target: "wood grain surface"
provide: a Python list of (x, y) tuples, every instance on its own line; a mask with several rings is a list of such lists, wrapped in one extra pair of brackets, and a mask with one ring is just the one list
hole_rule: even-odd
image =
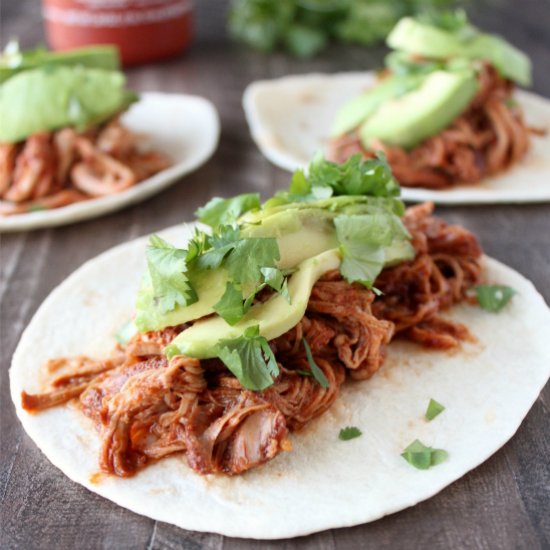
[[(257, 189), (264, 198), (287, 184), (289, 176), (265, 161), (251, 140), (241, 108), (241, 94), (249, 81), (292, 73), (372, 69), (380, 65), (386, 50), (336, 46), (312, 61), (296, 61), (282, 54), (261, 55), (229, 42), (225, 34), (226, 1), (202, 0), (196, 2), (197, 34), (193, 48), (178, 59), (128, 71), (130, 85), (138, 90), (195, 93), (211, 99), (219, 109), (223, 128), (219, 150), (203, 168), (147, 202), (109, 216), (60, 228), (1, 236), (0, 317), (0, 442), (1, 548), (33, 548), (241, 549), (264, 548), (343, 549), (366, 548), (386, 549), (417, 548), (444, 549), (479, 548), (529, 549), (550, 548), (550, 385), (546, 387), (513, 439), (488, 461), (428, 501), (370, 524), (325, 532), (293, 540), (263, 543), (190, 532), (133, 514), (71, 482), (45, 458), (21, 428), (9, 396), (8, 367), (21, 333), (46, 295), (82, 263), (114, 245), (191, 218), (195, 209), (214, 195), (229, 195)], [(438, 208), (438, 213), (451, 221), (463, 224), (478, 235), (486, 252), (525, 274), (550, 303), (550, 205)], [(550, 2), (546, 0), (470, 2), (472, 19), (487, 29), (503, 34), (530, 55), (535, 65), (535, 91), (550, 98)], [(18, 36), (27, 48), (44, 41), (37, 0), (0, 0), (0, 41), (3, 46), (11, 36)]]

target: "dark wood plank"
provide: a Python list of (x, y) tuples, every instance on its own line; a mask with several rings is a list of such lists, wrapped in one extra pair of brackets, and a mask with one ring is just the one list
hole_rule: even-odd
[[(1, 450), (0, 479), (0, 548), (84, 548), (202, 549), (279, 548), (292, 549), (411, 548), (425, 546), (432, 548), (548, 548), (550, 544), (550, 433), (550, 385), (546, 387), (514, 438), (495, 456), (432, 499), (413, 508), (366, 525), (320, 533), (298, 539), (260, 543), (183, 530), (133, 514), (71, 482), (47, 461), (20, 427), (9, 397), (7, 369), (20, 334), (43, 299), (55, 286), (86, 260), (121, 242), (191, 218), (195, 209), (214, 195), (229, 195), (255, 189), (267, 196), (287, 185), (288, 175), (267, 163), (253, 144), (241, 110), (241, 94), (249, 81), (292, 73), (371, 69), (380, 65), (386, 50), (382, 47), (371, 49), (338, 46), (308, 62), (290, 59), (281, 53), (265, 56), (228, 42), (224, 31), (226, 3), (220, 0), (197, 1), (197, 40), (191, 50), (179, 58), (156, 65), (132, 69), (128, 74), (131, 85), (140, 90), (196, 93), (210, 98), (220, 110), (223, 128), (219, 149), (207, 165), (148, 202), (102, 218), (66, 227), (0, 236), (0, 434)], [(479, 235), (486, 252), (524, 273), (550, 302), (550, 209), (549, 205), (439, 208), (438, 212), (452, 221), (466, 225)], [(476, 2), (468, 6), (475, 22), (508, 37), (531, 55), (535, 70), (535, 91), (550, 97), (550, 75), (548, 71), (550, 12), (548, 0), (502, 0), (498, 3)], [(3, 45), (10, 36), (19, 36), (25, 48), (44, 41), (38, 3), (30, 0), (0, 4), (0, 41)]]

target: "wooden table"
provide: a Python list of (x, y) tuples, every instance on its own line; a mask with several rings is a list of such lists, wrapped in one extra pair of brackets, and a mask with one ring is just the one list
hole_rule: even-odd
[[(229, 195), (257, 189), (264, 197), (287, 185), (289, 175), (270, 165), (261, 155), (250, 138), (241, 107), (241, 94), (249, 81), (292, 73), (372, 69), (381, 64), (385, 49), (335, 47), (313, 61), (301, 62), (279, 54), (264, 56), (230, 43), (225, 37), (225, 1), (203, 0), (197, 3), (197, 38), (192, 49), (175, 61), (129, 70), (130, 85), (136, 89), (203, 94), (219, 108), (223, 128), (219, 149), (207, 165), (149, 201), (105, 217), (60, 228), (1, 236), (0, 322), (1, 386), (1, 461), (0, 472), (2, 504), (0, 548), (257, 548), (261, 543), (187, 531), (133, 514), (73, 483), (48, 462), (20, 426), (10, 399), (7, 373), (13, 351), (25, 326), (48, 293), (86, 260), (119, 243), (192, 218), (194, 210), (214, 195)], [(370, 524), (319, 533), (305, 538), (261, 544), (270, 548), (448, 548), (548, 548), (550, 544), (550, 388), (548, 384), (513, 439), (488, 461), (428, 501)], [(438, 208), (438, 213), (473, 230), (480, 238), (486, 252), (525, 274), (550, 302), (550, 205), (514, 206)], [(550, 8), (547, 0), (500, 0), (497, 12), (475, 3), (472, 18), (487, 29), (501, 33), (530, 54), (535, 68), (535, 90), (550, 98), (549, 42)], [(30, 47), (43, 40), (39, 9), (36, 1), (2, 2), (1, 44), (12, 36), (19, 36), (23, 46)]]

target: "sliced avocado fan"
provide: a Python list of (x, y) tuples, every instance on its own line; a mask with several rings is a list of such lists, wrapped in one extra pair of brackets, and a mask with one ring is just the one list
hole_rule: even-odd
[(531, 63), (528, 57), (520, 50), (499, 36), (483, 33), (471, 25), (465, 25), (461, 28), (454, 30), (445, 29), (413, 17), (406, 17), (401, 19), (389, 35), (387, 41), (388, 46), (396, 50), (431, 59), (449, 59), (455, 57), (462, 57), (472, 60), (489, 60), (503, 76), (512, 80), (523, 86), (531, 85)]

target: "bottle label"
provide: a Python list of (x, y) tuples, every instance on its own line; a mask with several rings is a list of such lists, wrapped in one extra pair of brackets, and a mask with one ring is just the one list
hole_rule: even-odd
[(52, 1), (43, 4), (43, 16), (47, 21), (61, 24), (66, 26), (106, 28), (119, 28), (153, 24), (176, 19), (191, 11), (192, 7), (192, 0), (92, 0)]

